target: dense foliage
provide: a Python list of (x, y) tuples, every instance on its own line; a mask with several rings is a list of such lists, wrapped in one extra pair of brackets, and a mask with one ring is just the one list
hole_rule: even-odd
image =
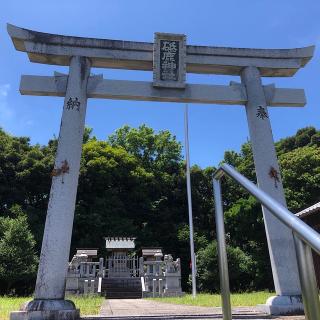
[[(168, 131), (154, 132), (150, 127), (143, 125), (136, 129), (124, 126), (104, 141), (96, 140), (90, 128), (85, 131), (71, 251), (72, 255), (76, 247), (97, 247), (104, 255), (104, 236), (137, 236), (137, 250), (142, 246), (161, 246), (166, 252), (182, 259), (182, 278), (184, 289), (188, 289), (188, 279), (190, 270), (189, 236), (186, 191), (185, 164), (182, 157), (182, 146)], [(0, 129), (0, 288), (6, 293), (32, 290), (41, 243), (51, 181), (50, 174), (52, 170), (57, 141), (53, 139), (45, 146), (31, 145), (28, 138), (11, 136)], [(256, 201), (229, 179), (223, 181), (223, 189), (229, 250), (231, 287), (234, 291), (273, 288), (261, 208)], [(309, 126), (298, 131), (296, 135), (279, 141), (276, 145), (289, 209), (297, 211), (320, 200), (320, 132)], [(191, 169), (194, 222), (198, 269), (198, 287), (203, 291), (218, 291), (218, 282), (212, 188), (211, 179), (214, 168), (201, 168), (195, 165)], [(224, 161), (234, 166), (249, 179), (256, 180), (250, 144), (245, 142), (240, 152), (229, 151), (225, 153)]]
[(0, 217), (0, 293), (9, 293), (23, 294), (28, 287), (33, 284), (38, 260), (35, 250), (34, 251), (35, 242), (34, 238), (28, 227), (27, 217), (25, 215), (18, 206), (14, 206), (10, 210), (12, 217)]

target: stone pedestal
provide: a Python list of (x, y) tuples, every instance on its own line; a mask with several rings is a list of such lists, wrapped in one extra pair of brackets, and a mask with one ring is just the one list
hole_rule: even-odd
[(66, 288), (65, 292), (68, 294), (75, 294), (79, 293), (80, 283), (80, 279), (79, 275), (68, 275), (67, 279), (66, 280)]
[(29, 302), (24, 306), (22, 307), (22, 311), (11, 312), (10, 316), (10, 320), (78, 320), (80, 317), (80, 313), (79, 309), (76, 309), (74, 303), (68, 300), (36, 300), (36, 299)]
[(303, 314), (303, 310), (304, 308), (301, 296), (299, 295), (297, 296), (275, 296), (268, 298), (265, 305), (258, 305), (261, 309), (262, 312), (272, 315), (281, 315), (292, 314), (296, 315), (299, 314)]
[(181, 276), (179, 272), (175, 273), (167, 273), (167, 272), (164, 274), (165, 278), (165, 283), (164, 296), (168, 297), (169, 296), (179, 296), (183, 295), (181, 287)]

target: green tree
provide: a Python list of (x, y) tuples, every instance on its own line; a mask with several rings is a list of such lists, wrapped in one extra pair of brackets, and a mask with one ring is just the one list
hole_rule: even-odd
[[(85, 132), (75, 216), (71, 255), (76, 247), (93, 247), (104, 248), (103, 236), (137, 236), (137, 250), (142, 246), (161, 246), (165, 252), (181, 258), (183, 287), (187, 288), (190, 258), (185, 165), (181, 152), (183, 147), (169, 131), (156, 132), (151, 128), (143, 125), (138, 128), (123, 127), (118, 130), (105, 141), (98, 141), (92, 134), (92, 129), (86, 128)], [(36, 242), (35, 250), (39, 253), (48, 201), (54, 158), (57, 147), (57, 138), (51, 139), (46, 146), (31, 145), (29, 138), (12, 136), (0, 129), (0, 203), (1, 239), (12, 240), (5, 231), (10, 229), (14, 233), (14, 224), (21, 225), (24, 218)], [(233, 290), (270, 288), (272, 281), (261, 206), (231, 179), (223, 179), (222, 184), (227, 236), (229, 246), (238, 252), (247, 267), (235, 273), (241, 280), (233, 279)], [(289, 210), (297, 211), (320, 200), (320, 157), (319, 150), (320, 132), (311, 126), (297, 131), (296, 135), (280, 140), (276, 145)], [(212, 189), (212, 175), (215, 168), (201, 168), (195, 164), (191, 169), (192, 195), (196, 253), (202, 255), (209, 254), (210, 243), (215, 239), (214, 208)], [(252, 152), (250, 142), (245, 142), (238, 153), (231, 150), (225, 152), (224, 161), (232, 165), (240, 172), (252, 181), (256, 181)], [(217, 269), (216, 260), (203, 259), (199, 266), (205, 270)], [(25, 216), (15, 213), (15, 205), (19, 205)], [(21, 286), (17, 281), (9, 285), (13, 289)], [(5, 288), (8, 284), (1, 278), (1, 288)], [(212, 261), (211, 265), (206, 267), (204, 261)], [(9, 258), (13, 253), (7, 252)], [(245, 273), (250, 271), (250, 277)]]
[[(251, 256), (255, 264), (255, 272), (254, 285), (256, 289), (261, 289), (270, 288), (272, 283), (271, 270), (262, 213), (261, 206), (231, 179), (226, 179), (223, 183), (223, 196), (225, 208), (226, 230), (230, 241), (230, 245), (238, 247), (246, 253)], [(307, 127), (297, 131), (296, 135), (283, 139), (276, 143), (276, 148), (279, 159), (287, 203), (290, 210), (294, 212), (320, 201), (319, 193), (320, 183), (320, 169), (318, 141), (319, 132), (312, 127)], [(225, 161), (233, 166), (246, 177), (255, 182), (256, 178), (255, 174), (252, 151), (249, 143), (245, 143), (242, 147), (240, 153), (228, 150), (225, 154)]]
[[(21, 293), (21, 290), (29, 287), (35, 277), (38, 259), (35, 250), (35, 240), (28, 226), (27, 218), (19, 206), (13, 206), (10, 211), (14, 218), (6, 217), (0, 217), (0, 278), (1, 288), (6, 289), (1, 292), (9, 294), (13, 288), (15, 292)], [(20, 286), (14, 286), (19, 282)]]
[(86, 126), (84, 130), (83, 139), (83, 143), (87, 143), (88, 141), (92, 139), (96, 140), (98, 139), (94, 136), (92, 137), (93, 128), (89, 127)]
[(285, 192), (289, 209), (296, 212), (314, 204), (316, 202), (320, 201), (320, 150), (318, 146), (305, 146), (283, 154), (280, 156), (279, 160), (282, 170), (283, 181), (285, 188)]
[(122, 127), (109, 137), (108, 141), (112, 147), (119, 147), (125, 149), (130, 155), (134, 157), (139, 165), (149, 177), (145, 185), (139, 185), (142, 203), (139, 207), (140, 212), (135, 215), (135, 219), (141, 222), (143, 226), (139, 242), (155, 246), (162, 246), (169, 251), (175, 250), (175, 246), (177, 238), (177, 226), (182, 221), (186, 221), (187, 217), (185, 192), (185, 181), (183, 177), (183, 167), (181, 151), (181, 145), (169, 131), (161, 131), (157, 133), (146, 125), (142, 125), (138, 129), (127, 126)]
[[(227, 251), (230, 283), (230, 289), (233, 291), (244, 291), (254, 288), (252, 283), (254, 276), (254, 264), (252, 258), (240, 249), (241, 248), (228, 246)], [(220, 286), (218, 266), (217, 255), (217, 245), (216, 241), (213, 241), (204, 248), (199, 250), (197, 253), (197, 276), (199, 289), (203, 292), (220, 292)]]
[(314, 145), (320, 145), (318, 144), (320, 132), (318, 131), (313, 127), (304, 127), (306, 128), (299, 129), (295, 135), (293, 136), (282, 139), (276, 143), (276, 147), (278, 155), (279, 156), (285, 153), (292, 151), (297, 148)]
[(160, 170), (164, 170), (167, 174), (175, 171), (176, 167), (182, 160), (181, 149), (181, 144), (177, 142), (175, 136), (172, 136), (169, 131), (160, 131), (159, 133), (155, 133), (153, 129), (142, 124), (139, 128), (130, 128), (129, 126), (125, 126), (117, 130), (114, 134), (109, 136), (108, 141), (113, 146), (123, 147), (127, 152), (133, 155), (140, 160), (143, 165), (146, 169)]
[(270, 261), (268, 251), (267, 242), (261, 206), (252, 195), (246, 198), (242, 198), (236, 201), (225, 213), (225, 218), (226, 232), (228, 241), (231, 246), (240, 248), (244, 252), (251, 257), (253, 267), (250, 271), (252, 272), (251, 284), (249, 285), (257, 289), (272, 289), (273, 287), (272, 275)]
[(120, 147), (111, 147), (107, 142), (90, 140), (83, 147), (78, 193), (78, 198), (76, 206), (75, 221), (73, 237), (73, 245), (83, 247), (90, 246), (104, 247), (103, 236), (137, 236), (139, 233), (139, 226), (141, 223), (141, 210), (145, 204), (146, 198), (148, 194), (145, 189), (145, 185), (152, 177), (139, 165), (137, 160), (125, 150)]
[(50, 140), (47, 146), (31, 145), (29, 138), (23, 137), (18, 138), (10, 135), (0, 129), (0, 216), (10, 216), (9, 210), (13, 205), (18, 204), (27, 215), (28, 221), (37, 243), (37, 251), (39, 251), (41, 243), (51, 181), (51, 173), (53, 166), (54, 156), (56, 149), (56, 140)]

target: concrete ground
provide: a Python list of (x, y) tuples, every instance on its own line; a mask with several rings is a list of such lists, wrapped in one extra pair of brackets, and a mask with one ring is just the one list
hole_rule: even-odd
[[(136, 320), (142, 320), (155, 319), (159, 320), (170, 319), (195, 319), (200, 320), (215, 319), (217, 320), (222, 319), (221, 308), (180, 305), (171, 304), (141, 299), (110, 299), (103, 302), (101, 309), (100, 316), (94, 317), (85, 317), (86, 320), (93, 319), (100, 319), (125, 320), (129, 319)], [(232, 309), (233, 319), (252, 320), (276, 319), (291, 320), (305, 320), (304, 316), (271, 317), (263, 313), (256, 307), (238, 307)]]

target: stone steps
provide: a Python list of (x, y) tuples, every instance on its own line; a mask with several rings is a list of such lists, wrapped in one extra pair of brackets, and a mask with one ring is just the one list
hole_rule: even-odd
[[(209, 320), (213, 319), (218, 320), (223, 320), (223, 315), (171, 315), (151, 316), (147, 315), (145, 316), (111, 316), (105, 317), (101, 316), (91, 317), (90, 316), (86, 317), (81, 317), (81, 320), (185, 320), (183, 319), (190, 320)], [(291, 317), (279, 318), (273, 318), (269, 316), (259, 315), (241, 315), (239, 316), (233, 316), (233, 319), (250, 320), (263, 320), (272, 319), (285, 320), (283, 319), (290, 320), (301, 320), (295, 317), (289, 318)]]
[[(151, 315), (129, 316), (96, 316), (90, 317), (92, 316), (81, 317), (80, 320), (185, 320), (209, 320), (213, 319), (218, 320), (223, 320), (223, 316), (220, 314), (203, 314), (201, 315)], [(232, 319), (251, 320), (268, 320), (272, 319), (277, 320), (305, 320), (305, 316), (273, 316), (262, 314), (256, 313), (258, 314), (243, 314), (233, 315)]]
[[(214, 319), (220, 319), (218, 315), (159, 315), (155, 316), (147, 315), (142, 315), (138, 316), (92, 316), (94, 317), (89, 316), (81, 317), (81, 319), (86, 320), (128, 320), (153, 320), (172, 319), (186, 319), (193, 320)], [(221, 318), (222, 320), (222, 316), (221, 314)]]
[[(151, 315), (129, 316), (98, 316), (92, 317), (88, 316), (84, 317), (81, 317), (81, 319), (86, 320), (168, 320), (180, 320), (178, 319), (199, 320), (215, 319), (217, 320), (222, 319), (222, 314), (220, 319), (220, 315), (214, 315), (210, 314), (212, 315)], [(253, 318), (256, 319), (271, 319), (269, 318)], [(240, 318), (243, 319), (245, 318)]]
[(108, 299), (137, 299), (142, 298), (142, 290), (141, 283), (139, 278), (122, 278), (114, 279), (104, 278), (102, 281), (101, 291), (104, 296)]

